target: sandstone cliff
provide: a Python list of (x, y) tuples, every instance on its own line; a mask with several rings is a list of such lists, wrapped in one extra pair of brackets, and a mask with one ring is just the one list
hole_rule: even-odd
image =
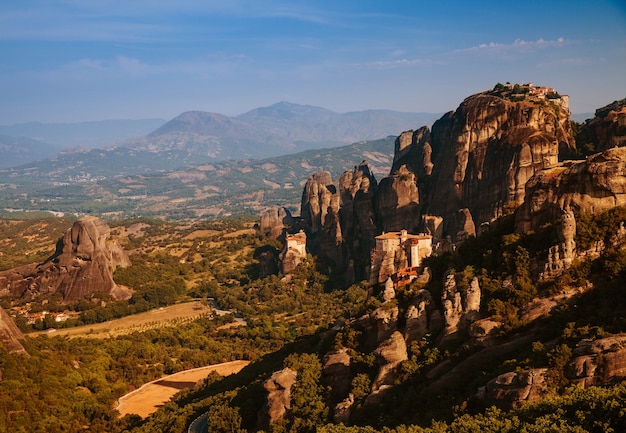
[(516, 215), (516, 231), (521, 233), (531, 230), (535, 230), (547, 223), (557, 221), (564, 209), (571, 209), (576, 216), (582, 213), (597, 214), (617, 206), (626, 206), (626, 148), (613, 148), (604, 152), (593, 155), (583, 161), (571, 161), (548, 170), (538, 172), (527, 184), (526, 198)]
[(586, 152), (592, 149), (595, 151), (603, 151), (615, 147), (626, 146), (626, 98), (603, 107), (596, 110), (595, 117), (586, 121), (581, 127), (576, 137), (576, 144), (580, 152)]
[[(500, 216), (505, 212), (505, 206), (521, 204), (524, 198), (526, 181), (537, 171), (554, 166), (558, 163), (559, 148), (571, 148), (574, 144), (570, 132), (569, 112), (546, 101), (514, 101), (489, 92), (484, 92), (469, 97), (453, 112), (446, 114), (433, 125), (432, 131), (423, 128), (412, 134), (410, 144), (407, 136), (403, 134), (398, 139), (392, 172), (405, 165), (418, 176), (418, 184), (427, 190), (423, 198), (424, 213), (444, 217), (443, 234), (455, 237), (467, 224), (466, 217), (470, 216), (475, 228)], [(457, 212), (462, 209), (467, 209), (462, 215)], [(427, 186), (423, 185), (428, 178)]]
[(260, 426), (267, 428), (276, 422), (282, 419), (291, 408), (292, 393), (292, 389), (296, 383), (297, 376), (297, 372), (289, 368), (284, 369), (273, 373), (271, 377), (264, 382), (263, 387), (267, 393), (265, 400), (265, 404), (258, 414), (258, 421)]
[(266, 233), (275, 238), (279, 238), (283, 233), (283, 229), (293, 226), (295, 220), (288, 209), (284, 207), (275, 208), (269, 209), (262, 213), (259, 226), (260, 232)]
[(57, 243), (55, 253), (43, 263), (27, 265), (0, 273), (0, 285), (5, 293), (15, 296), (24, 297), (57, 293), (62, 296), (63, 301), (74, 301), (95, 292), (109, 293), (117, 299), (130, 297), (130, 292), (116, 285), (112, 277), (112, 271), (118, 266), (129, 266), (130, 262), (126, 253), (118, 243), (109, 240), (110, 228), (106, 223), (95, 217), (86, 217), (77, 221)]

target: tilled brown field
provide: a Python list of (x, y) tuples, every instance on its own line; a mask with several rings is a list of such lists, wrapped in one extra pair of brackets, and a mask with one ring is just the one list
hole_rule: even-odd
[(136, 414), (143, 418), (147, 417), (172, 398), (175, 394), (184, 389), (190, 388), (208, 376), (212, 371), (224, 376), (237, 373), (251, 362), (242, 360), (217, 364), (208, 366), (184, 371), (163, 377), (157, 380), (144, 385), (138, 389), (121, 397), (118, 401), (117, 409), (121, 416), (129, 414)]

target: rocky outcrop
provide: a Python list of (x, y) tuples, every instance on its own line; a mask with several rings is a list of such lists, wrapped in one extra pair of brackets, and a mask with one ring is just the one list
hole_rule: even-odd
[(576, 220), (573, 212), (569, 209), (563, 211), (560, 219), (557, 224), (557, 234), (559, 243), (549, 248), (547, 263), (544, 266), (544, 271), (541, 275), (542, 278), (553, 278), (562, 274), (564, 270), (569, 268), (576, 255), (576, 243), (574, 239), (576, 232)]
[(511, 372), (502, 374), (488, 382), (485, 388), (485, 398), (487, 405), (493, 405), (505, 409), (509, 409), (520, 405), (525, 402), (534, 401), (538, 400), (547, 395), (549, 391), (547, 380), (548, 368), (539, 368), (520, 372)]
[(130, 292), (120, 287), (113, 281), (112, 272), (117, 266), (129, 266), (130, 262), (126, 253), (117, 242), (109, 240), (110, 228), (105, 222), (95, 217), (86, 217), (77, 221), (57, 243), (56, 252), (43, 263), (24, 266), (0, 273), (0, 285), (13, 296), (24, 297), (57, 293), (61, 295), (64, 301), (73, 301), (84, 297), (94, 292), (108, 293), (118, 299), (130, 298)]
[[(428, 195), (421, 194), (426, 214), (440, 216), (444, 219), (443, 235), (455, 236), (467, 226), (467, 221), (458, 218), (472, 216), (474, 228), (499, 217), (505, 212), (505, 206), (522, 204), (525, 194), (525, 184), (535, 172), (557, 165), (559, 147), (573, 147), (570, 129), (569, 113), (546, 101), (514, 101), (489, 92), (485, 92), (468, 97), (454, 112), (448, 113), (436, 122), (430, 132), (423, 129), (412, 135), (410, 145), (407, 136), (397, 142), (396, 148), (397, 152), (392, 172), (405, 165), (419, 178), (429, 176)], [(467, 209), (468, 213), (458, 214), (459, 209)]]
[(399, 308), (395, 303), (389, 302), (378, 308), (366, 315), (358, 319), (354, 322), (353, 326), (361, 331), (365, 337), (364, 346), (365, 350), (372, 351), (384, 341), (391, 336), (392, 333), (398, 330)]
[(278, 239), (283, 233), (284, 229), (293, 226), (295, 221), (289, 210), (284, 207), (278, 207), (276, 208), (268, 209), (261, 214), (259, 229), (262, 233), (267, 233), (272, 237)]
[(591, 144), (598, 151), (603, 151), (615, 147), (626, 146), (626, 99), (622, 99), (614, 102), (604, 107), (597, 109), (594, 118), (584, 123), (581, 127), (576, 139), (578, 148)]
[(429, 291), (423, 289), (418, 291), (408, 305), (405, 314), (405, 322), (404, 337), (407, 343), (419, 340), (425, 336), (431, 329), (436, 329), (440, 327), (441, 315), (439, 311), (435, 310), (432, 297)]
[(626, 334), (617, 335), (592, 341), (582, 340), (573, 351), (573, 356), (566, 369), (565, 373), (567, 378), (574, 384), (584, 387), (606, 385), (614, 384), (626, 379)]
[(301, 204), (301, 217), (308, 236), (308, 247), (312, 254), (323, 257), (335, 265), (335, 269), (343, 270), (345, 282), (349, 283), (366, 278), (369, 271), (369, 253), (374, 245), (374, 238), (378, 232), (375, 222), (373, 203), (373, 195), (378, 184), (367, 162), (364, 161), (352, 170), (344, 173), (336, 185), (332, 180), (331, 176), (327, 171), (315, 174), (309, 178), (304, 188)]
[(415, 131), (406, 131), (399, 135), (395, 142), (394, 157), (392, 173), (404, 165), (419, 178), (431, 175), (434, 167), (433, 160), (433, 150), (431, 144), (431, 131), (427, 126), (423, 126)]
[(398, 170), (387, 177), (382, 179), (378, 187), (374, 202), (376, 218), (380, 221), (378, 225), (384, 232), (395, 231), (406, 229), (413, 232), (417, 232), (420, 221), (420, 215), (421, 207), (419, 201), (419, 195), (416, 178), (415, 174), (408, 169), (405, 165), (401, 165)]
[(283, 419), (287, 411), (291, 409), (291, 391), (296, 382), (297, 376), (297, 372), (289, 368), (284, 369), (273, 373), (271, 377), (264, 382), (263, 386), (267, 393), (265, 406), (261, 410), (258, 415), (259, 425), (263, 428), (267, 428), (276, 421)]
[[(470, 324), (480, 318), (480, 300), (481, 292), (477, 278), (475, 277), (469, 282), (465, 281), (462, 273), (449, 272), (445, 279), (442, 294), (443, 315), (445, 322), (445, 328), (443, 332), (443, 337), (451, 335), (468, 328)], [(465, 283), (461, 286), (459, 283)]]
[[(309, 177), (304, 188), (301, 204), (301, 216), (313, 234), (318, 232), (330, 223), (334, 214), (338, 213), (339, 205), (336, 186), (333, 183), (330, 172), (319, 172)], [(331, 220), (326, 220), (330, 213)]]
[(343, 349), (327, 353), (324, 358), (323, 371), (324, 376), (334, 395), (342, 398), (347, 395), (350, 388), (352, 376), (350, 367), (351, 363), (351, 358), (347, 349)]
[(339, 188), (341, 201), (340, 220), (346, 248), (347, 259), (351, 261), (354, 272), (354, 282), (367, 278), (369, 274), (369, 255), (375, 244), (375, 236), (380, 232), (376, 224), (376, 219), (373, 200), (378, 187), (378, 184), (366, 160), (362, 162), (351, 171), (346, 171), (339, 180)]
[(372, 390), (366, 399), (365, 404), (379, 404), (383, 398), (384, 392), (392, 387), (395, 381), (397, 367), (404, 361), (408, 359), (407, 354), (407, 347), (403, 336), (400, 332), (396, 331), (374, 351), (380, 365), (378, 373), (372, 384)]
[(582, 213), (598, 214), (615, 207), (626, 205), (626, 148), (613, 148), (601, 153), (590, 156), (584, 161), (570, 161), (552, 169), (539, 171), (527, 184), (526, 198), (516, 214), (515, 225), (516, 232), (521, 233), (533, 230), (538, 230), (541, 226), (559, 220), (563, 209), (570, 209), (576, 217)]

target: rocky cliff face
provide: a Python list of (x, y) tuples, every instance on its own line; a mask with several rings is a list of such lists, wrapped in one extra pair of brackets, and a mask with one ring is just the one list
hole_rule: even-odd
[(601, 153), (593, 155), (583, 161), (571, 161), (548, 170), (541, 171), (527, 183), (526, 199), (517, 212), (515, 224), (517, 232), (524, 232), (537, 229), (546, 223), (558, 221), (564, 209), (569, 209), (576, 215), (583, 213), (597, 214), (617, 206), (626, 206), (626, 148), (613, 148)]
[(373, 203), (373, 197), (377, 187), (377, 182), (367, 162), (363, 162), (350, 171), (346, 171), (337, 182), (333, 181), (329, 172), (316, 173), (308, 179), (303, 192), (301, 204), (301, 217), (308, 236), (307, 247), (312, 254), (326, 258), (338, 269), (343, 269), (346, 282), (366, 278), (369, 265), (369, 253), (374, 245), (374, 238), (378, 232), (375, 222)]
[(603, 151), (615, 147), (620, 147), (626, 145), (626, 98), (598, 109), (594, 118), (589, 120), (582, 125), (576, 138), (577, 146), (580, 150), (586, 151), (589, 146), (597, 151)]
[(93, 292), (109, 293), (118, 299), (130, 297), (130, 293), (115, 284), (112, 277), (112, 270), (119, 266), (129, 266), (130, 262), (126, 253), (118, 243), (109, 241), (110, 229), (106, 223), (95, 217), (86, 217), (77, 221), (57, 243), (55, 254), (43, 263), (24, 266), (0, 273), (0, 286), (13, 296), (26, 297), (42, 294), (60, 293), (64, 301), (72, 301), (84, 297)]
[(278, 238), (282, 235), (285, 228), (293, 226), (295, 220), (288, 209), (284, 207), (275, 208), (269, 209), (262, 213), (259, 226), (260, 232), (267, 233), (274, 238)]
[(426, 231), (433, 235), (433, 243), (444, 249), (448, 238), (458, 243), (470, 236), (475, 236), (483, 223), (489, 223), (523, 203), (526, 193), (526, 184), (536, 172), (558, 166), (559, 149), (574, 148), (568, 109), (565, 103), (534, 97), (519, 100), (494, 90), (470, 96), (453, 112), (447, 113), (433, 125), (432, 131), (427, 127), (402, 133), (396, 140), (394, 160), (390, 175), (377, 183), (366, 161), (343, 174), (337, 183), (333, 182), (329, 172), (320, 172), (310, 177), (303, 191), (301, 213), (309, 238), (308, 250), (315, 255), (324, 256), (338, 267), (353, 275), (345, 278), (347, 282), (367, 278), (369, 270), (368, 256), (373, 248), (375, 236), (384, 231), (399, 231), (404, 229), (414, 233)]
[(559, 147), (570, 147), (574, 145), (570, 133), (569, 113), (548, 103), (516, 102), (486, 93), (481, 93), (467, 98), (455, 112), (447, 114), (435, 123), (430, 134), (424, 132), (414, 135), (415, 141), (405, 150), (406, 156), (396, 158), (393, 170), (405, 164), (417, 173), (427, 174), (430, 164), (424, 162), (429, 158), (433, 165), (428, 184), (428, 194), (426, 198), (425, 213), (444, 217), (444, 235), (456, 236), (467, 222), (459, 219), (458, 210), (467, 209), (461, 216), (470, 215), (475, 227), (501, 216), (506, 205), (520, 205), (524, 199), (526, 182), (539, 170), (555, 166), (558, 162)]
[(273, 373), (271, 377), (264, 382), (263, 387), (267, 393), (265, 405), (258, 414), (259, 425), (266, 428), (277, 421), (282, 419), (291, 408), (291, 394), (293, 386), (296, 384), (297, 372), (289, 368), (284, 369)]

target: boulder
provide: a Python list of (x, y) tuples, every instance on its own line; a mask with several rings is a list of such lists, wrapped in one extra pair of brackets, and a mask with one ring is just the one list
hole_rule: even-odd
[(569, 161), (553, 168), (537, 172), (528, 182), (525, 200), (516, 213), (515, 222), (515, 230), (519, 233), (524, 233), (532, 230), (536, 231), (546, 224), (561, 220), (564, 209), (576, 216), (583, 213), (592, 214), (599, 214), (614, 207), (626, 205), (626, 147), (610, 149), (598, 154), (593, 155), (582, 161)]
[(277, 239), (282, 235), (285, 228), (293, 226), (295, 221), (288, 209), (284, 207), (278, 207), (276, 208), (268, 209), (261, 214), (259, 228), (262, 233), (267, 233), (272, 237)]
[(283, 419), (288, 410), (291, 409), (291, 391), (297, 380), (297, 372), (289, 368), (284, 369), (273, 373), (271, 377), (264, 382), (263, 386), (267, 393), (265, 406), (261, 410), (258, 415), (259, 423), (260, 426), (266, 428), (277, 421)]
[(503, 409), (509, 409), (520, 405), (525, 402), (538, 400), (545, 396), (549, 393), (547, 380), (548, 368), (538, 368), (526, 371), (518, 372), (511, 372), (502, 374), (488, 382), (485, 389), (485, 397), (487, 405), (494, 405)]
[(596, 340), (584, 340), (578, 343), (577, 347), (573, 351), (572, 359), (566, 368), (566, 377), (573, 383), (583, 387), (606, 385), (614, 384), (626, 379), (626, 334), (619, 334), (613, 336)]
[(407, 352), (407, 347), (403, 335), (396, 330), (387, 340), (383, 341), (379, 347), (374, 352), (380, 364), (378, 373), (372, 384), (372, 391), (365, 401), (365, 405), (379, 404), (385, 391), (391, 388), (394, 384), (396, 376), (396, 371), (400, 363), (408, 359)]
[(350, 365), (351, 363), (351, 358), (346, 348), (341, 350), (327, 353), (324, 358), (323, 373), (327, 383), (331, 387), (333, 395), (343, 399), (347, 395), (350, 388), (352, 377)]
[(113, 281), (112, 272), (117, 266), (129, 267), (130, 261), (127, 254), (117, 242), (109, 240), (110, 228), (105, 222), (96, 217), (90, 216), (76, 221), (73, 225), (57, 243), (55, 253), (43, 263), (27, 265), (0, 273), (0, 286), (7, 287), (12, 296), (25, 297), (57, 293), (67, 302), (77, 300), (95, 292), (110, 293), (115, 299), (128, 299), (131, 294), (128, 290), (120, 287)]

